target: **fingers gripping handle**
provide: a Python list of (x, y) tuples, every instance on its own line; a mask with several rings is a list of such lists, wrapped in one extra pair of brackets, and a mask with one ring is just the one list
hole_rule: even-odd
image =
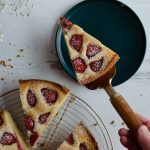
[(112, 104), (121, 117), (128, 127), (133, 134), (134, 137), (136, 137), (137, 132), (138, 128), (142, 125), (142, 122), (137, 118), (135, 114), (131, 108), (122, 96), (118, 94), (114, 94), (116, 95), (111, 96), (110, 100)]

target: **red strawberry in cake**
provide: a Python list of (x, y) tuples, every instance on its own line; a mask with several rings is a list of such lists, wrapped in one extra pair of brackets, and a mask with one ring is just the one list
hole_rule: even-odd
[(63, 104), (70, 92), (66, 87), (50, 81), (40, 80), (22, 80), (18, 83), (20, 83), (20, 94), (22, 105), (24, 112), (24, 123), (28, 133), (29, 142), (30, 146), (34, 148), (37, 147), (37, 143), (39, 138), (47, 128), (48, 126)]
[(60, 24), (62, 28), (64, 35), (65, 40), (67, 45), (70, 58), (77, 78), (79, 83), (84, 85), (88, 84), (97, 79), (98, 79), (112, 68), (116, 63), (119, 59), (119, 56), (114, 52), (112, 50), (105, 46), (98, 40), (84, 31), (82, 28), (66, 19), (67, 18), (60, 17)]

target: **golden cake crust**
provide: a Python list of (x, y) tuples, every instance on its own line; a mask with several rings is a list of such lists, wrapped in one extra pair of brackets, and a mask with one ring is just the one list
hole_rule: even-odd
[(69, 89), (57, 83), (55, 83), (51, 81), (36, 79), (30, 79), (28, 80), (20, 80), (19, 82), (20, 88), (20, 92), (23, 92), (25, 88), (31, 85), (31, 86), (35, 86), (41, 84), (51, 84), (51, 85), (56, 87), (58, 89), (63, 93), (64, 93), (65, 96), (67, 94), (71, 91)]

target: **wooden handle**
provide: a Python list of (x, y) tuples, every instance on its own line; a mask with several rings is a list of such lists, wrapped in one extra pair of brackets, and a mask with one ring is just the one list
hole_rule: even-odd
[(137, 133), (138, 128), (142, 125), (142, 122), (137, 118), (135, 114), (131, 108), (121, 95), (116, 94), (114, 95), (110, 98), (112, 104), (121, 117), (128, 127), (133, 134), (135, 138)]

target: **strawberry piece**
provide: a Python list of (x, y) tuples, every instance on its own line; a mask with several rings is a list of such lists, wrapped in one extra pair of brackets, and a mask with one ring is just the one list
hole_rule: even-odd
[(33, 132), (30, 137), (30, 140), (29, 141), (31, 146), (33, 146), (35, 142), (36, 142), (39, 137), (39, 134), (37, 132)]
[(50, 105), (56, 102), (56, 101), (58, 97), (58, 93), (55, 91), (51, 89), (44, 88), (42, 89), (41, 90), (41, 91), (47, 103)]
[(68, 144), (73, 145), (74, 143), (73, 134), (70, 134), (66, 140)]
[(82, 46), (83, 40), (83, 39), (82, 35), (73, 35), (70, 40), (69, 42), (71, 47), (72, 47), (78, 52), (80, 52)]
[(0, 126), (4, 125), (3, 124), (3, 120), (1, 116), (0, 117)]
[(91, 62), (90, 64), (90, 68), (95, 72), (98, 72), (100, 69), (103, 63), (104, 59), (102, 57), (100, 60)]
[(86, 144), (87, 143), (81, 143), (79, 147), (80, 147), (80, 150), (88, 150)]
[(11, 145), (15, 143), (16, 143), (16, 137), (11, 133), (5, 132), (2, 137), (1, 136), (0, 143), (3, 145)]
[(28, 104), (32, 107), (34, 107), (36, 105), (37, 101), (36, 97), (35, 96), (30, 89), (27, 94), (27, 98)]
[(17, 138), (16, 139), (18, 150), (24, 150), (21, 144)]
[(77, 73), (83, 73), (87, 67), (84, 61), (84, 60), (79, 57), (77, 58), (72, 60), (72, 63), (74, 68)]
[(70, 29), (73, 25), (70, 21), (63, 17), (60, 17), (60, 21), (62, 26), (65, 28), (66, 28)]
[(24, 115), (24, 122), (26, 129), (30, 130), (32, 133), (34, 126), (34, 122), (30, 116), (28, 115)]
[(90, 58), (94, 56), (101, 51), (101, 47), (100, 47), (93, 45), (88, 45), (86, 53), (86, 55), (89, 59)]
[(50, 112), (40, 115), (39, 120), (40, 123), (42, 124), (46, 123), (47, 120), (50, 115)]

